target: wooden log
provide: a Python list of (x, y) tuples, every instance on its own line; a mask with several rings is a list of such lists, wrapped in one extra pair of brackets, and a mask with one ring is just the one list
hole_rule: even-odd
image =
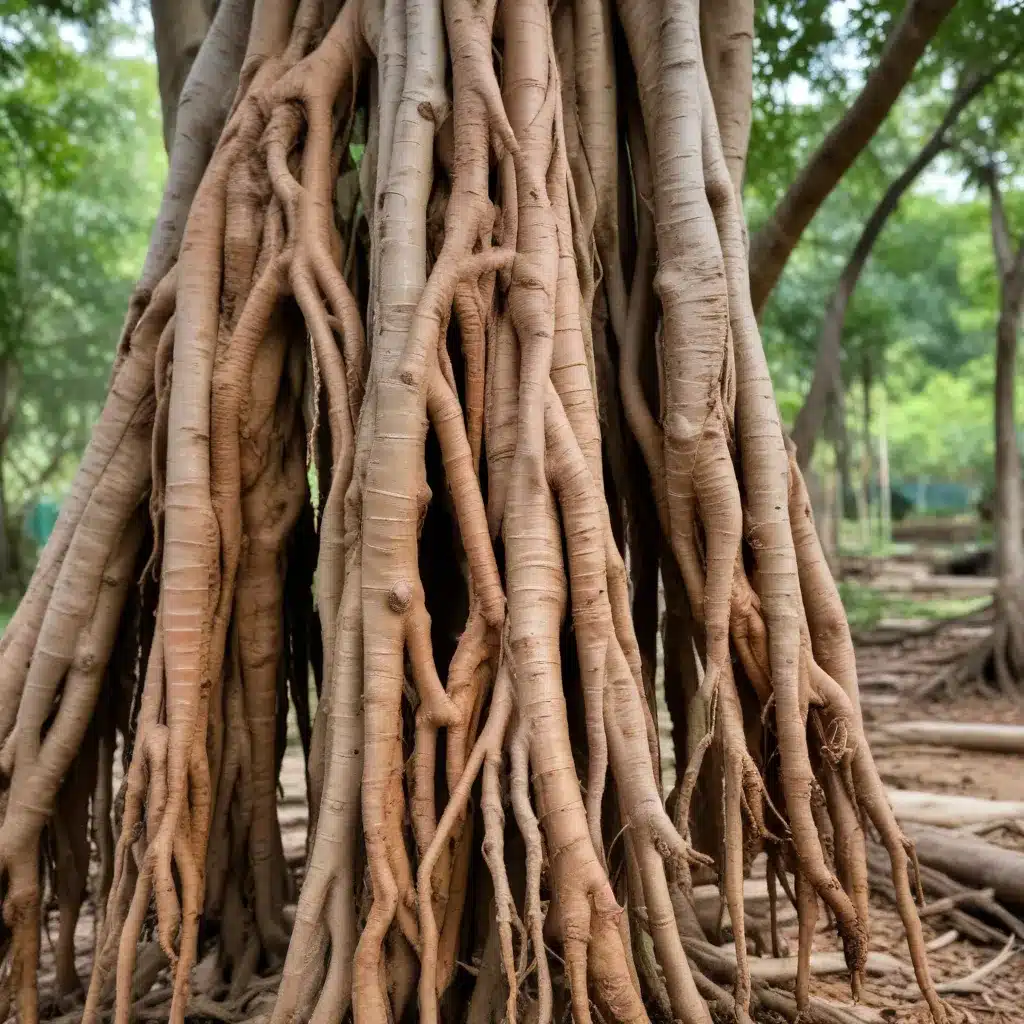
[(1024, 905), (1024, 854), (996, 846), (979, 838), (912, 822), (904, 822), (904, 830), (916, 845), (919, 859), (922, 863), (939, 869), (955, 879), (979, 889), (988, 888), (993, 889), (997, 899), (1005, 903)]
[(1024, 802), (990, 800), (946, 794), (894, 789), (888, 788), (887, 794), (896, 817), (902, 822), (914, 823), (956, 828), (971, 824), (990, 821), (1024, 819)]
[(879, 730), (879, 737), (884, 740), (892, 740), (904, 743), (952, 747), (958, 749), (993, 753), (1024, 754), (1024, 726), (1000, 724), (935, 721), (890, 722)]
[[(961, 908), (953, 908), (942, 916), (964, 937), (983, 945), (999, 945), (1005, 941), (1006, 933), (981, 920)], [(868, 848), (869, 876), (871, 889), (886, 898), (895, 905), (897, 901), (896, 892), (891, 879), (889, 859), (883, 848), (871, 843)], [(942, 872), (925, 864), (920, 864), (921, 878), (925, 891), (931, 895), (942, 897), (972, 891)], [(985, 906), (984, 911), (1007, 923), (1009, 930), (1017, 934), (1024, 931), (1024, 925), (1019, 930), (1008, 921), (1020, 924), (1007, 910), (993, 900), (991, 907)]]
[[(749, 957), (748, 964), (752, 980), (773, 984), (790, 981), (796, 977), (798, 959), (795, 955), (787, 957), (768, 958)], [(870, 951), (866, 963), (866, 970), (869, 975), (880, 976), (895, 974), (913, 977), (913, 970), (910, 965), (889, 954), (878, 951)], [(848, 970), (843, 952), (837, 951), (820, 951), (812, 953), (810, 963), (811, 975), (845, 974)], [(730, 945), (716, 947), (721, 955), (735, 963), (735, 946)]]

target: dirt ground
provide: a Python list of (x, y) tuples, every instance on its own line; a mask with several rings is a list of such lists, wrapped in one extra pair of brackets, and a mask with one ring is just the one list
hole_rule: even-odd
[[(985, 612), (944, 624), (922, 620), (889, 620), (857, 638), (858, 662), (866, 727), (886, 787), (1005, 801), (1024, 801), (1024, 764), (1019, 757), (895, 743), (881, 737), (886, 723), (918, 719), (1024, 725), (1024, 703), (980, 694), (950, 696), (940, 685), (932, 691), (942, 699), (917, 697), (918, 690), (942, 677), (953, 653), (983, 642), (991, 630)], [(880, 893), (872, 890), (871, 951), (889, 955), (891, 970), (870, 975), (860, 1003), (854, 1006), (846, 974), (818, 975), (812, 980), (812, 994), (854, 1019), (868, 1023), (930, 1021), (911, 969), (903, 927), (894, 905)], [(943, 995), (960, 1020), (973, 1024), (1018, 1024), (1024, 1021), (1024, 959), (1015, 951), (970, 991)], [(929, 960), (936, 983), (959, 981), (1001, 955), (1005, 943), (971, 941), (955, 930), (947, 917), (940, 914), (923, 918), (925, 938), (930, 947)], [(1024, 851), (1024, 820), (986, 834), (986, 841)], [(821, 907), (814, 952), (841, 951), (841, 945)], [(670, 721), (663, 706), (659, 717), (663, 751), (671, 750)], [(792, 954), (796, 955), (796, 914), (781, 930)], [(753, 875), (763, 874), (763, 862), (754, 862)], [(1016, 939), (1014, 949), (1024, 948), (1024, 941)]]
[[(1024, 766), (1018, 756), (958, 751), (946, 748), (876, 743), (872, 744), (883, 781), (890, 788), (974, 796), (994, 800), (1024, 801)], [(870, 738), (880, 724), (912, 717), (959, 722), (1002, 722), (1024, 726), (1024, 705), (1004, 699), (972, 697), (939, 703), (917, 704), (910, 701), (876, 701), (869, 687), (862, 697)], [(985, 978), (977, 992), (946, 995), (951, 1005), (964, 1012), (965, 1020), (1001, 1024), (1024, 1021), (1024, 961), (1018, 952)], [(864, 1014), (864, 1020), (923, 1021), (930, 1019), (908, 969), (906, 977), (890, 976), (870, 979), (863, 1002), (865, 1009), (877, 1009), (879, 1014)], [(977, 944), (958, 934), (956, 940), (929, 954), (934, 978), (939, 983), (961, 979), (995, 958), (1001, 951), (999, 946)], [(909, 964), (902, 925), (893, 904), (873, 892), (872, 949), (882, 950)], [(817, 978), (816, 989), (823, 997), (849, 1002), (849, 990), (842, 978)], [(926, 942), (938, 944), (953, 928), (942, 915), (923, 918)], [(1024, 837), (1009, 826), (985, 835), (989, 842), (1024, 851)], [(834, 939), (824, 931), (817, 936), (822, 948), (837, 948)]]
[[(988, 629), (983, 619), (964, 625), (889, 624), (862, 638), (859, 648), (864, 713), (883, 780), (890, 787), (1024, 802), (1024, 767), (1019, 758), (882, 742), (879, 735), (885, 723), (913, 718), (1024, 724), (1024, 705), (1001, 699), (973, 696), (924, 702), (912, 695), (934, 672), (941, 671), (941, 655), (955, 645), (974, 642)], [(929, 1019), (911, 972), (901, 923), (893, 905), (880, 893), (872, 892), (872, 950), (890, 955), (883, 972), (870, 977), (861, 1004), (853, 1006), (845, 974), (819, 975), (811, 983), (814, 995), (847, 1015), (848, 1022), (925, 1021)], [(976, 1024), (1007, 1024), (1024, 1021), (1024, 959), (1014, 953), (972, 990), (945, 996), (961, 1020)], [(969, 940), (954, 929), (947, 916), (940, 914), (924, 917), (925, 938), (933, 948), (930, 959), (935, 979), (940, 983), (960, 980), (1001, 953), (1000, 942), (984, 944)], [(286, 855), (298, 872), (304, 859), (307, 818), (301, 750), (293, 745), (285, 758), (279, 814)], [(93, 918), (87, 904), (78, 931), (79, 974), (87, 979), (93, 940)], [(985, 837), (990, 841), (1024, 851), (1023, 823), (1011, 823)], [(816, 952), (841, 949), (823, 912), (815, 944)], [(253, 1020), (270, 1010), (272, 979), (267, 979), (267, 992), (251, 1005), (243, 1019)], [(783, 939), (793, 954), (796, 950), (796, 916), (783, 907)], [(39, 986), (44, 993), (52, 982), (52, 963), (44, 936), (44, 957)], [(76, 1022), (81, 1010), (67, 1006), (51, 1009), (61, 1021)], [(764, 864), (755, 863), (751, 885), (756, 887)], [(660, 723), (669, 750), (667, 712)], [(200, 1011), (189, 1017), (196, 1021), (211, 1019)], [(161, 1013), (154, 1008), (144, 1019), (159, 1019)], [(52, 914), (48, 926), (56, 935), (56, 918)]]

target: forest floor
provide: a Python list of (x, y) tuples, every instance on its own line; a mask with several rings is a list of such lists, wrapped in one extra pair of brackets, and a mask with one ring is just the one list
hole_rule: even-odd
[[(963, 653), (990, 635), (987, 608), (995, 581), (985, 576), (956, 576), (945, 572), (945, 551), (928, 551), (913, 557), (859, 559), (844, 568), (843, 596), (854, 631), (865, 723), (882, 779), (887, 788), (1000, 801), (1024, 802), (1024, 765), (1019, 755), (984, 753), (892, 741), (884, 732), (886, 724), (913, 720), (1000, 723), (1024, 726), (1024, 702), (978, 693), (950, 695), (938, 686), (931, 691), (942, 699), (918, 697), (917, 691), (938, 679)], [(903, 927), (894, 904), (872, 886), (871, 950), (889, 956), (878, 960), (878, 973), (870, 973), (860, 1005), (853, 1005), (846, 973), (816, 975), (811, 993), (866, 1024), (894, 1021), (915, 1024), (931, 1020), (910, 968)], [(1000, 966), (967, 991), (943, 995), (969, 1024), (1022, 1024), (1024, 1020), (1024, 957), (1021, 952), (1005, 956)], [(958, 981), (992, 961), (1004, 950), (1003, 944), (971, 941), (942, 913), (924, 916), (923, 924), (933, 975), (938, 984)], [(1024, 820), (1013, 820), (985, 834), (986, 841), (1024, 853)], [(747, 888), (748, 912), (765, 909), (762, 858), (755, 862)], [(783, 944), (795, 955), (798, 936), (795, 912), (780, 893)], [(814, 952), (840, 952), (841, 946), (822, 906)], [(670, 721), (663, 705), (660, 718), (663, 751), (671, 751)], [(1012, 948), (1024, 949), (1019, 937)], [(984, 914), (981, 919), (1000, 927)], [(925, 905), (936, 901), (929, 893)]]
[[(892, 591), (874, 586), (878, 573), (856, 582), (861, 600), (868, 594), (867, 612), (861, 604), (857, 638), (864, 714), (883, 781), (890, 788), (997, 800), (1024, 801), (1024, 768), (1019, 757), (895, 743), (881, 735), (887, 723), (917, 719), (964, 722), (999, 722), (1024, 725), (1024, 704), (976, 694), (925, 701), (913, 695), (923, 682), (939, 672), (952, 653), (983, 638), (988, 628), (985, 612), (974, 610), (985, 603), (985, 583), (957, 584), (944, 594), (935, 592), (942, 582), (926, 582), (919, 595), (914, 588)], [(869, 979), (861, 1004), (853, 1006), (845, 973), (817, 975), (812, 982), (812, 993), (846, 1014), (849, 1022), (925, 1022), (928, 1018), (911, 971), (900, 920), (892, 903), (880, 892), (872, 890), (871, 950), (889, 955)], [(946, 997), (970, 1024), (1017, 1024), (1024, 1021), (1024, 960), (1017, 952), (1009, 956), (979, 984)], [(948, 915), (937, 913), (924, 918), (925, 938), (933, 948), (929, 958), (938, 983), (959, 980), (999, 956), (1002, 944), (972, 941), (956, 930)], [(303, 761), (296, 737), (284, 760), (278, 809), (286, 857), (298, 874), (305, 855), (307, 817)], [(94, 917), (87, 902), (79, 925), (77, 945), (80, 977), (87, 978), (92, 951)], [(1024, 852), (1024, 821), (1008, 822), (985, 836), (989, 842)], [(797, 925), (794, 912), (780, 893), (781, 943), (795, 954)], [(841, 949), (824, 913), (820, 915), (815, 951), (836, 951)], [(763, 857), (753, 865), (749, 898), (764, 908)], [(246, 1009), (245, 1020), (257, 1020), (271, 1008), (271, 979), (266, 979), (266, 991)], [(44, 992), (53, 984), (52, 961), (45, 937), (39, 989)], [(662, 713), (663, 750), (671, 750), (667, 711)], [(69, 1024), (78, 1018), (67, 1004), (54, 1013)], [(189, 1019), (197, 1022), (213, 1019), (198, 1006)], [(161, 1019), (155, 1004), (152, 1011), (132, 1015), (137, 1019)], [(961, 618), (944, 620), (952, 606)], [(48, 923), (56, 936), (55, 908)], [(999, 922), (987, 918), (988, 925), (1000, 928)]]
[[(1017, 755), (976, 752), (874, 740), (885, 723), (912, 719), (959, 722), (999, 722), (1024, 726), (1024, 705), (1004, 698), (975, 696), (925, 703), (903, 698), (888, 687), (878, 694), (868, 685), (861, 696), (869, 735), (883, 782), (890, 788), (1004, 801), (1024, 801), (1024, 766)], [(910, 971), (902, 924), (893, 904), (873, 888), (871, 899), (873, 914), (871, 931), (872, 949), (883, 951), (908, 965), (906, 971), (869, 979), (859, 1015), (866, 1021), (928, 1021), (928, 1015)], [(952, 1005), (965, 1012), (965, 1019), (980, 1024), (1019, 1024), (1024, 1018), (1024, 961), (1019, 952), (982, 980), (977, 991), (946, 995)], [(929, 953), (934, 979), (939, 983), (962, 979), (991, 961), (1002, 951), (999, 945), (977, 943), (960, 934), (943, 914), (923, 918), (926, 942), (943, 946)], [(1024, 822), (1009, 823), (985, 835), (987, 842), (1024, 852), (1024, 836), (1018, 829)], [(849, 1004), (849, 986), (842, 976), (815, 978), (814, 991), (823, 997)], [(823, 919), (815, 948), (839, 949), (834, 933)], [(789, 928), (795, 948), (795, 923)]]

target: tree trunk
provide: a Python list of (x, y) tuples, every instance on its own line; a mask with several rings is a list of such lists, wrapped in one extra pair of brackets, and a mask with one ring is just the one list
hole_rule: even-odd
[(910, 0), (893, 28), (878, 62), (866, 79), (863, 89), (842, 119), (833, 128), (794, 181), (768, 221), (752, 238), (750, 256), (750, 288), (755, 314), (759, 315), (800, 237), (823, 202), (873, 136), (904, 88), (925, 48), (955, 4), (955, 0)]
[(173, 143), (170, 148), (167, 180), (150, 238), (146, 256), (129, 311), (124, 334), (125, 339), (149, 296), (176, 260), (190, 207), (223, 125), (234, 91), (245, 52), (254, 0), (222, 0), (182, 86), (174, 121)]
[(878, 473), (879, 497), (879, 514), (881, 537), (881, 544), (888, 546), (892, 539), (892, 487), (889, 458), (887, 415), (887, 396), (884, 387), (880, 394), (879, 439), (879, 464)]
[[(862, 479), (865, 492), (865, 501), (868, 518), (868, 534), (872, 533), (870, 491), (871, 482), (874, 476), (872, 432), (872, 410), (871, 395), (872, 377), (870, 359), (865, 355), (862, 365), (862, 412), (863, 416), (862, 453)], [(881, 498), (881, 489), (878, 494)]]
[(1022, 507), (1020, 454), (1017, 437), (1015, 395), (1018, 327), (1024, 274), (1019, 272), (1004, 284), (1002, 307), (997, 329), (995, 396), (996, 478), (995, 520), (996, 524), (996, 567), (1001, 581), (1020, 580), (1024, 575), (1024, 547), (1021, 540), (1024, 529), (1024, 511)]
[(174, 140), (179, 99), (185, 82), (211, 23), (211, 17), (206, 0), (150, 0), (157, 62), (165, 147), (169, 155)]
[[(301, 1019), (464, 1023), (469, 1006), (491, 1008), (500, 984), (507, 1018), (573, 1019), (642, 1024), (651, 1009), (685, 1024), (712, 1024), (684, 942), (701, 931), (690, 897), (695, 860), (719, 878), (734, 938), (734, 1016), (749, 1024), (753, 990), (745, 936), (744, 877), (750, 849), (782, 820), (802, 902), (794, 1016), (811, 1008), (807, 974), (819, 898), (834, 915), (855, 993), (868, 970), (867, 867), (862, 814), (885, 842), (914, 972), (937, 1024), (949, 1019), (932, 983), (900, 831), (864, 734), (850, 629), (816, 535), (802, 475), (787, 446), (751, 299), (738, 166), (749, 105), (749, 5), (703, 19), (725, 130), (702, 60), (699, 0), (480, 3), (475, 0), (258, 0), (223, 0), (182, 91), (164, 205), (99, 422), (30, 586), (0, 645), (0, 867), (8, 988), (23, 1024), (39, 1024), (40, 941), (47, 921), (39, 854), (54, 813), (71, 825), (66, 787), (87, 737), (112, 736), (110, 689), (132, 695), (115, 848), (82, 1024), (138, 1014), (132, 988), (146, 940), (155, 936), (170, 968), (144, 1008), (171, 1020), (264, 1014), (275, 1024)], [(308, 700), (311, 565), (297, 555), (315, 521), (323, 685), (306, 746), (308, 854), (296, 907), (280, 829), (278, 775), (290, 709)], [(652, 640), (630, 617), (629, 567), (644, 568), (636, 614), (650, 616), (658, 561), (667, 587), (665, 700), (674, 702), (682, 774), (671, 817), (661, 787), (661, 751), (647, 692)], [(601, 452), (613, 439), (599, 412), (621, 398), (646, 465), (652, 516), (632, 520), (628, 566), (620, 554)], [(350, 137), (375, 155), (362, 180), (369, 231), (332, 201), (350, 167)], [(619, 376), (595, 372), (595, 298), (623, 349)], [(82, 885), (56, 885), (62, 950), (72, 950)], [(613, 57), (616, 10), (639, 100), (620, 106)], [(479, 961), (494, 929), (503, 979), (455, 968)], [(325, 498), (315, 517), (306, 452), (326, 421), (315, 482)], [(636, 227), (634, 270), (627, 301), (619, 241)], [(340, 267), (350, 244), (369, 290), (355, 294)], [(619, 174), (617, 126), (629, 117), (630, 175)], [(659, 382), (657, 408), (641, 371), (652, 352)], [(110, 792), (113, 768), (105, 754), (96, 792)], [(270, 993), (257, 971), (284, 963)], [(637, 216), (620, 224), (620, 188)]]
[[(826, 312), (810, 388), (793, 426), (792, 439), (796, 445), (798, 462), (802, 469), (809, 465), (815, 443), (823, 422), (829, 397), (835, 388), (840, 369), (843, 331), (847, 310), (862, 271), (875, 243), (906, 192), (929, 165), (948, 145), (948, 133), (966, 107), (994, 77), (998, 69), (994, 69), (983, 75), (975, 75), (956, 92), (944, 117), (928, 140), (900, 175), (892, 181), (866, 223), (851, 255), (841, 274)], [(752, 266), (756, 266), (754, 248), (758, 244), (759, 234), (752, 245)]]
[(837, 580), (841, 578), (841, 535), (846, 512), (845, 501), (850, 482), (849, 449), (849, 438), (846, 426), (845, 388), (840, 388), (837, 392), (835, 403), (826, 422), (826, 439), (830, 444), (832, 452), (829, 492), (829, 527), (826, 535), (823, 529), (822, 541), (833, 577)]
[(1000, 280), (1000, 313), (997, 328), (995, 380), (995, 558), (998, 581), (995, 598), (996, 620), (993, 637), (994, 651), (994, 673), (998, 684), (1005, 693), (1014, 693), (1024, 676), (1024, 516), (1024, 499), (1022, 495), (1020, 454), (1017, 436), (1015, 398), (1018, 329), (1024, 297), (1024, 241), (1015, 250), (1002, 202), (997, 177), (993, 167), (983, 172), (991, 193), (991, 226), (996, 265)]
[(700, 16), (702, 50), (710, 88), (719, 122), (723, 151), (737, 200), (742, 199), (742, 188), (750, 131), (752, 111), (752, 83), (751, 68), (754, 28), (754, 0), (718, 0), (714, 3), (701, 3)]

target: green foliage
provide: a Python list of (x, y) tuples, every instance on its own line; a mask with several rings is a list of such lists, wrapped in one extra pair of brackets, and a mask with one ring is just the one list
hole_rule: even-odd
[[(847, 313), (842, 345), (847, 427), (856, 451), (863, 430), (862, 381), (867, 373), (876, 416), (883, 387), (887, 396), (887, 433), (892, 478), (929, 478), (982, 486), (991, 477), (993, 456), (994, 335), (999, 306), (986, 192), (979, 190), (972, 167), (994, 164), (1002, 177), (1010, 227), (1024, 232), (1024, 190), (1019, 188), (1024, 161), (1020, 111), (1024, 105), (1024, 5), (1018, 0), (959, 0), (916, 68), (910, 85), (872, 142), (819, 212), (794, 254), (765, 311), (762, 328), (784, 421), (792, 423), (808, 385), (826, 310), (840, 274), (874, 205), (939, 123), (956, 88), (973, 75), (998, 67), (1001, 73), (967, 109), (949, 140), (952, 148), (925, 173), (888, 222), (867, 263)], [(783, 2), (758, 5), (758, 47), (777, 50), (756, 59), (755, 106), (745, 201), (752, 231), (767, 217), (804, 160), (848, 107), (904, 5), (903, 0), (857, 0), (835, 3), (797, 5)]]
[(127, 300), (142, 259), (165, 168), (154, 66), (148, 59), (121, 56), (115, 42), (127, 31), (125, 25), (102, 20), (107, 6), (90, 0), (50, 0), (45, 5), (0, 0), (0, 31), (15, 43), (0, 71), (0, 483), (5, 513), (44, 491), (59, 495), (80, 453), (102, 401)]
[(979, 610), (989, 602), (989, 598), (946, 598), (930, 600), (915, 599), (905, 595), (889, 593), (853, 580), (844, 580), (839, 583), (840, 592), (850, 625), (855, 630), (866, 630), (876, 627), (883, 619), (921, 619), (930, 620), (960, 617)]

